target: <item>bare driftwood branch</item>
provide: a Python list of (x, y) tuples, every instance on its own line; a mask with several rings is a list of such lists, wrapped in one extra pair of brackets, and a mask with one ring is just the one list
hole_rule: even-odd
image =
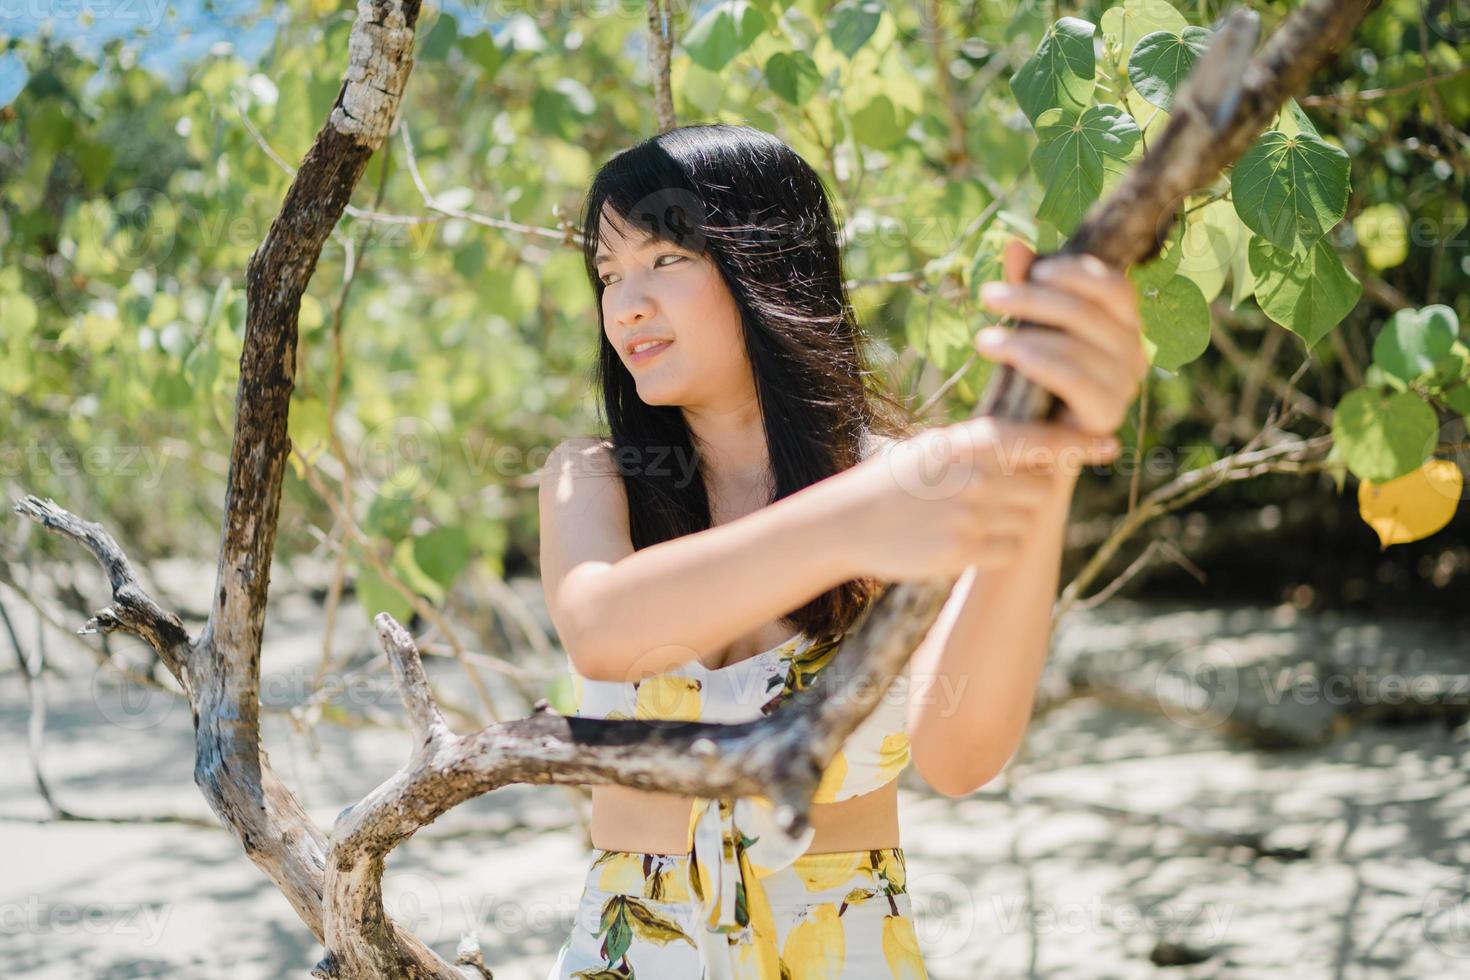
[[(299, 302), (320, 255), (371, 155), (382, 146), (397, 115), (411, 65), (418, 0), (359, 0), (345, 76), (334, 107), (292, 180), (279, 213), (247, 265), (247, 318), (217, 575), (208, 622), (195, 639), (140, 588), (122, 552), (105, 530), (35, 496), (22, 498), (15, 510), (87, 547), (109, 574), (113, 602), (87, 622), (82, 631), (135, 633), (151, 645), (188, 695), (196, 721), (196, 782), (214, 811), (326, 947), (317, 978), (463, 978), (488, 976), (474, 942), (465, 943), (452, 966), (389, 919), (382, 905), (381, 880), (388, 852), (456, 804), (510, 783), (619, 785), (703, 797), (763, 795), (772, 801), (779, 826), (792, 835), (806, 829), (811, 798), (827, 763), (878, 702), (931, 627), (954, 585), (952, 578), (888, 588), (846, 639), (845, 653), (769, 715), (742, 725), (601, 720), (559, 716), (540, 701), (530, 716), (462, 735), (451, 732), (431, 695), (417, 651), (406, 631), (384, 613), (375, 619), (399, 684), (415, 740), (413, 755), (397, 773), (337, 818), (329, 838), (319, 830), (275, 773), (259, 740), (260, 650), (282, 481), (290, 447), (286, 418), (295, 375)], [(1110, 199), (1094, 208), (1065, 251), (1087, 251), (1119, 267), (1151, 255), (1178, 202), (1239, 155), (1288, 96), (1295, 94), (1335, 45), (1343, 41), (1369, 7), (1368, 0), (1308, 0), (1243, 72), (1254, 37), (1252, 15), (1235, 13), (1179, 100), (1169, 127)], [(1054, 406), (1051, 396), (1002, 365), (977, 414), (1023, 419), (1046, 417)]]
[(673, 17), (668, 0), (647, 0), (648, 17), (650, 38), (649, 63), (653, 79), (659, 133), (667, 132), (677, 125), (672, 92), (670, 73), (671, 52), (673, 44)]

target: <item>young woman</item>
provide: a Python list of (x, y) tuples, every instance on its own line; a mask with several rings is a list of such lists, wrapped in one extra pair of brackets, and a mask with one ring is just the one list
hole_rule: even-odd
[(904, 672), (822, 775), (805, 835), (788, 840), (773, 823), (766, 799), (704, 800), (609, 785), (593, 787), (592, 860), (574, 926), (547, 978), (640, 977), (650, 980), (923, 977), (899, 838), (895, 777), (909, 761), (937, 791), (958, 797), (985, 783), (1007, 762), (1025, 727), (1048, 638), (1064, 521), (1078, 469), (1114, 458), (1116, 430), (1146, 369), (1135, 293), (1125, 278), (1094, 260), (1043, 258), (1025, 284), (1032, 253), (1017, 241), (1007, 248), (1004, 283), (988, 284), (984, 299), (997, 310), (1060, 328), (1019, 332), (985, 351), (1053, 391), (1068, 407), (1060, 423), (1019, 424), (983, 419), (923, 430), (876, 384), (844, 284), (838, 225), (818, 174), (778, 137), (742, 125), (681, 126), (617, 154), (595, 176), (582, 217), (587, 268), (597, 297), (601, 331), (596, 375), (608, 436), (568, 439), (551, 453), (540, 484), (541, 562), (547, 604), (570, 661), (579, 716), (736, 722), (758, 718), (819, 675), (882, 582), (960, 575), (954, 594)]

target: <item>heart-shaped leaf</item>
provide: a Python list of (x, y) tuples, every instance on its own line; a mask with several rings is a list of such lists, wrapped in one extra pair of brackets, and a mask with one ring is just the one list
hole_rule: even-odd
[(1212, 34), (1208, 29), (1192, 26), (1184, 28), (1181, 34), (1160, 31), (1147, 35), (1137, 43), (1128, 62), (1129, 80), (1141, 96), (1150, 103), (1167, 111), (1171, 110), (1175, 93), (1209, 46)]
[(1094, 24), (1078, 18), (1064, 17), (1048, 28), (1035, 53), (1011, 77), (1010, 86), (1022, 110), (1034, 124), (1040, 115), (1049, 109), (1058, 108), (1079, 114), (1090, 105), (1095, 84)]
[(1138, 144), (1139, 130), (1132, 117), (1115, 105), (1090, 106), (1079, 115), (1058, 109), (1049, 110), (1036, 120), (1040, 142), (1032, 157), (1033, 170), (1046, 191), (1038, 212), (1039, 217), (1054, 224), (1065, 233), (1070, 233), (1081, 220), (1090, 205), (1098, 199), (1112, 178), (1122, 173)]
[(1234, 167), (1231, 177), (1232, 196), (1239, 216), (1251, 230), (1279, 248), (1303, 254), (1314, 245), (1345, 216), (1349, 190), (1349, 157), (1343, 150), (1305, 132), (1291, 137), (1273, 130), (1260, 137)]
[(1362, 293), (1361, 283), (1345, 267), (1336, 251), (1326, 239), (1319, 240), (1304, 257), (1276, 248), (1262, 238), (1252, 238), (1249, 247), (1249, 261), (1257, 303), (1270, 318), (1302, 338), (1309, 349), (1336, 326), (1356, 305)]

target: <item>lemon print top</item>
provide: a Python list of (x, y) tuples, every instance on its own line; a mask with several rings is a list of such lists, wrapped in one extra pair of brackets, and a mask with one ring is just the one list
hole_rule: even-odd
[[(710, 669), (695, 659), (637, 682), (597, 681), (570, 671), (575, 715), (588, 718), (697, 721), (731, 724), (755, 720), (774, 711), (789, 693), (809, 687), (840, 649), (841, 637), (816, 639), (799, 632), (780, 645), (725, 667)], [(746, 926), (752, 906), (765, 900), (759, 879), (793, 863), (808, 847), (816, 832), (811, 826), (796, 838), (789, 837), (775, 824), (771, 802), (760, 796), (729, 799), (695, 799), (689, 825), (690, 889), (702, 901), (706, 927), (711, 933), (733, 932)], [(825, 769), (812, 802), (836, 802), (873, 791), (894, 779), (910, 761), (907, 715), (910, 674), (907, 664)], [(705, 938), (700, 947), (710, 956), (727, 955), (727, 944)]]

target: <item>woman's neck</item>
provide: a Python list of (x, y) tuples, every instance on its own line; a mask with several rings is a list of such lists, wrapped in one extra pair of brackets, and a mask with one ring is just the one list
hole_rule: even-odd
[(769, 481), (771, 462), (762, 416), (753, 394), (740, 403), (722, 407), (685, 407), (683, 411), (699, 456), (707, 487), (724, 497), (739, 496), (765, 486)]

